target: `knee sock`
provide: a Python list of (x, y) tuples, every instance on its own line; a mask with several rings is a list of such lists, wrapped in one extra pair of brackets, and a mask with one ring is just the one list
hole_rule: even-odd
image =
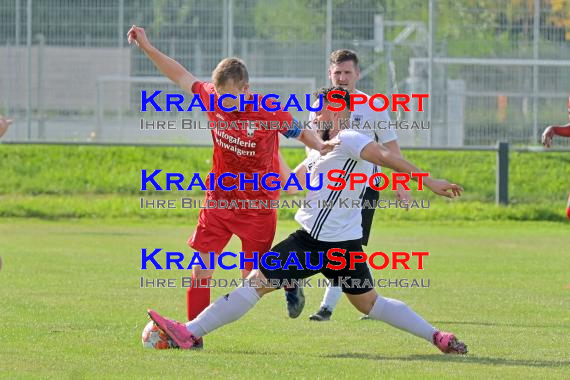
[(342, 291), (341, 287), (331, 286), (330, 286), (326, 288), (326, 290), (323, 299), (321, 303), (321, 307), (326, 307), (328, 310), (333, 311), (336, 306), (342, 295)]
[(194, 319), (186, 324), (187, 329), (196, 337), (201, 337), (224, 325), (228, 324), (240, 318), (248, 312), (260, 300), (255, 288), (245, 286), (236, 289), (230, 293), (219, 298)]
[[(206, 278), (199, 280), (192, 276), (192, 286), (187, 289), (186, 297), (187, 305), (187, 317), (190, 322), (197, 317), (210, 303), (210, 288), (206, 286), (208, 281), (211, 277)], [(199, 282), (200, 287), (196, 286)]]
[(405, 303), (398, 300), (378, 296), (377, 300), (369, 313), (369, 317), (372, 319), (384, 321), (392, 326), (403, 330), (432, 342), (433, 342), (433, 335), (437, 330), (430, 324), (408, 307)]

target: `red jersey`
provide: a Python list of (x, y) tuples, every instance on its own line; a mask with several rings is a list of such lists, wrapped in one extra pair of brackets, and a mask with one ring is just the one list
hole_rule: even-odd
[[(272, 172), (279, 174), (279, 160), (278, 156), (279, 142), (278, 132), (288, 136), (291, 130), (284, 123), (291, 125), (294, 117), (288, 112), (280, 111), (266, 111), (259, 105), (259, 111), (254, 112), (252, 104), (246, 104), (244, 112), (225, 112), (219, 109), (216, 103), (215, 112), (208, 112), (208, 119), (216, 124), (216, 128), (211, 130), (214, 145), (213, 154), (213, 163), (210, 173), (214, 173), (216, 180), (222, 173), (231, 173), (237, 176), (243, 172), (246, 179), (253, 179), (253, 173), (258, 173), (259, 182), (265, 174)], [(235, 179), (227, 177), (223, 179), (224, 186), (238, 186), (235, 190), (225, 191), (215, 185), (215, 191), (207, 191), (205, 199), (246, 200), (270, 200), (279, 198), (279, 190), (266, 190), (259, 184), (259, 190), (253, 190), (253, 184), (246, 183), (243, 190), (239, 191), (239, 177)], [(206, 108), (210, 110), (209, 94), (216, 94), (212, 83), (196, 81), (192, 87), (192, 92), (199, 95)], [(279, 128), (259, 128), (259, 121), (278, 122)], [(256, 125), (251, 128), (244, 128), (240, 121), (247, 121)], [(220, 127), (219, 121), (226, 121), (228, 126)], [(232, 121), (237, 128), (230, 128)], [(216, 102), (219, 97), (215, 95)], [(239, 203), (240, 209), (244, 207)], [(209, 189), (209, 177), (207, 186)], [(251, 211), (260, 211), (256, 209)]]
[[(553, 130), (554, 134), (559, 136), (566, 137), (570, 137), (570, 123), (563, 126), (558, 126), (553, 128)], [(570, 97), (569, 95), (568, 102), (568, 116), (570, 119)]]

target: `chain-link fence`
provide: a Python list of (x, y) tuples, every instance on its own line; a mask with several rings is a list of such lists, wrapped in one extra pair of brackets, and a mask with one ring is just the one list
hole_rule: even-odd
[[(0, 3), (0, 113), (14, 117), (17, 121), (5, 137), (7, 141), (149, 142), (210, 143), (209, 131), (154, 133), (140, 130), (140, 89), (175, 91), (140, 51), (127, 45), (126, 32), (131, 24), (143, 25), (154, 45), (183, 64), (198, 77), (207, 78), (220, 59), (237, 54), (247, 62), (254, 91), (304, 94), (327, 82), (328, 53), (340, 47), (358, 51), (362, 70), (358, 87), (367, 93), (430, 92), (426, 112), (400, 112), (392, 117), (409, 121), (430, 121), (430, 130), (399, 130), (403, 146), (453, 146), (494, 144), (500, 140), (522, 145), (537, 145), (540, 133), (547, 124), (567, 122), (566, 101), (570, 91), (570, 0), (362, 0), (163, 0), (159, 1), (125, 0), (6, 0)], [(160, 118), (204, 118), (203, 114), (195, 112), (189, 115), (161, 114)]]

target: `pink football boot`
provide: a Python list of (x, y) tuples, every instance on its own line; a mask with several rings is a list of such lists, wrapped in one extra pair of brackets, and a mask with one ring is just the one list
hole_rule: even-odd
[(443, 353), (450, 354), (458, 354), (462, 355), (467, 354), (468, 350), (466, 345), (455, 337), (454, 334), (447, 332), (436, 331), (433, 336), (433, 342)]
[(155, 311), (148, 309), (148, 315), (156, 324), (162, 330), (182, 349), (191, 349), (195, 346), (195, 348), (201, 348), (201, 339), (196, 337), (186, 329), (185, 324), (172, 320), (163, 317)]

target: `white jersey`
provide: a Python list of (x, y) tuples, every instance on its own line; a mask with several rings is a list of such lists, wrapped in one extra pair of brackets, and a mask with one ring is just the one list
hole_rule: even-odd
[[(354, 110), (351, 114), (351, 123), (352, 129), (365, 134), (375, 141), (379, 142), (384, 144), (399, 139), (394, 129), (389, 129), (389, 123), (391, 120), (388, 111), (386, 110), (379, 112), (372, 110), (366, 102), (365, 104), (354, 104)], [(377, 108), (381, 108), (383, 105), (379, 99), (375, 99), (374, 104)], [(368, 98), (371, 96), (361, 91), (357, 90), (354, 93), (364, 95)], [(364, 128), (366, 122), (368, 122), (370, 128)], [(380, 121), (385, 121), (385, 123), (379, 124)]]
[[(374, 141), (384, 144), (399, 139), (394, 129), (389, 128), (390, 116), (387, 110), (379, 112), (372, 110), (366, 102), (365, 104), (354, 104), (354, 110), (351, 114), (350, 127), (354, 130), (367, 136)], [(381, 167), (369, 163), (374, 173), (381, 172)], [(379, 99), (375, 99), (374, 103), (377, 108), (381, 108), (383, 105)], [(369, 95), (357, 89), (356, 89), (354, 93), (364, 95), (368, 98), (371, 96)], [(311, 122), (315, 116), (315, 115), (312, 111), (309, 118)], [(377, 186), (381, 181), (379, 177), (376, 181)], [(385, 121), (385, 123), (378, 123), (381, 121)], [(365, 127), (367, 122), (369, 127)]]
[[(348, 179), (350, 173), (363, 173), (369, 177), (372, 173), (372, 165), (359, 156), (364, 147), (373, 141), (370, 137), (352, 130), (341, 130), (338, 135), (340, 142), (329, 154), (322, 156), (316, 151), (312, 150), (307, 158), (303, 163), (310, 174), (310, 182), (312, 186), (318, 186), (320, 173), (323, 178), (323, 184), (320, 190), (308, 191), (305, 199), (309, 202), (310, 207), (302, 207), (296, 212), (295, 219), (314, 239), (331, 242), (362, 239), (361, 214), (360, 208), (354, 207), (353, 203), (360, 204), (362, 196), (366, 187), (365, 183), (355, 184), (355, 190), (349, 190)], [(345, 170), (347, 175), (341, 176), (347, 180), (347, 186), (342, 191), (335, 191), (328, 189), (326, 185), (337, 186), (337, 182), (330, 181), (327, 177), (328, 172), (334, 169)], [(323, 207), (323, 202), (333, 202), (333, 207)], [(339, 174), (333, 175), (340, 178)]]
[[(351, 114), (351, 125), (354, 130), (367, 135), (369, 137), (375, 141), (382, 144), (399, 139), (394, 129), (390, 129), (388, 124), (391, 120), (388, 111), (386, 110), (380, 112), (372, 110), (367, 102), (364, 104), (354, 104), (354, 110)], [(370, 164), (374, 173), (381, 172), (381, 167), (376, 165)], [(374, 104), (377, 108), (381, 108), (384, 105), (377, 99), (375, 99)], [(370, 96), (362, 91), (356, 90), (355, 93), (365, 95), (368, 99)], [(377, 186), (380, 182), (380, 177), (375, 181)], [(385, 123), (379, 124), (380, 121), (385, 121)], [(365, 127), (368, 122), (369, 128)]]

